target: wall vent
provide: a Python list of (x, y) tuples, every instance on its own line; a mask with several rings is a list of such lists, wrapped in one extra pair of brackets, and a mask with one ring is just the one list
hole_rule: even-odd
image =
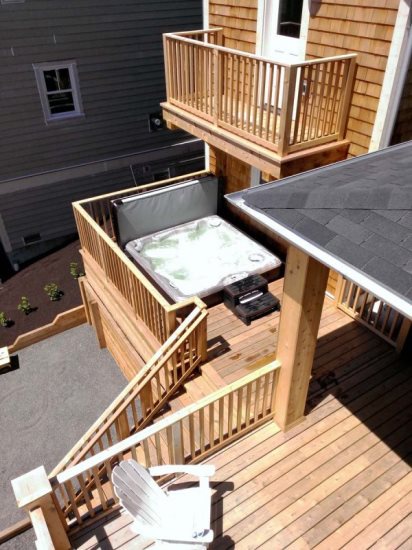
[(42, 240), (41, 235), (40, 233), (35, 233), (29, 235), (23, 236), (23, 242), (25, 246), (29, 245), (34, 244)]

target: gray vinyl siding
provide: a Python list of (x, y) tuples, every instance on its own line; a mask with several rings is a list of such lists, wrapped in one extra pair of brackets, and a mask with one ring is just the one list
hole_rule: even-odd
[(77, 233), (72, 208), (72, 202), (113, 191), (131, 188), (137, 185), (151, 182), (154, 175), (169, 168), (173, 177), (196, 171), (203, 168), (201, 150), (196, 155), (196, 149), (190, 153), (186, 153), (182, 158), (172, 156), (169, 150), (169, 157), (161, 160), (148, 161), (89, 175), (43, 185), (27, 190), (23, 188), (17, 188), (11, 192), (0, 194), (0, 213), (12, 250), (17, 250), (24, 247), (24, 237), (36, 233), (40, 233), (41, 242), (49, 241)]
[(35, 233), (40, 233), (42, 241), (55, 239), (76, 233), (76, 227), (71, 204), (74, 201), (101, 194), (134, 186), (129, 166), (125, 168), (73, 180), (44, 185), (26, 192), (23, 190), (10, 193), (1, 196), (1, 213), (8, 236), (13, 249), (18, 249), (24, 246), (23, 237)]
[[(127, 0), (27, 0), (23, 3), (0, 5), (0, 181), (141, 151), (160, 148), (187, 139), (183, 133), (165, 130), (150, 133), (148, 129), (148, 114), (159, 111), (159, 103), (165, 99), (162, 36), (163, 32), (201, 28), (202, 0), (157, 1)], [(32, 63), (76, 60), (79, 79), (79, 84), (85, 117), (45, 123)]]

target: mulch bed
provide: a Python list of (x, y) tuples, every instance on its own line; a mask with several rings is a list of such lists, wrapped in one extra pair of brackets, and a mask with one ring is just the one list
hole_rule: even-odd
[[(78, 283), (70, 274), (70, 262), (78, 262), (80, 270), (84, 270), (79, 252), (80, 245), (78, 240), (38, 260), (14, 275), (6, 281), (0, 284), (0, 311), (4, 311), (14, 324), (8, 328), (0, 327), (0, 346), (11, 345), (19, 335), (40, 327), (52, 322), (57, 314), (81, 305), (81, 298)], [(51, 301), (44, 290), (44, 286), (49, 283), (55, 283), (64, 294), (59, 301)], [(16, 309), (22, 296), (26, 296), (34, 310), (28, 316)]]

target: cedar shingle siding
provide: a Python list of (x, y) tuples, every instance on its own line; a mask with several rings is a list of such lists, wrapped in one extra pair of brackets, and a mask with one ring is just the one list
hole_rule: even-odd
[(349, 156), (357, 156), (368, 151), (377, 110), (399, 5), (399, 0), (343, 0), (322, 0), (322, 2), (313, 2), (309, 26), (306, 54), (308, 58), (328, 57), (353, 52), (358, 53), (357, 61), (358, 66), (346, 137), (351, 141)]

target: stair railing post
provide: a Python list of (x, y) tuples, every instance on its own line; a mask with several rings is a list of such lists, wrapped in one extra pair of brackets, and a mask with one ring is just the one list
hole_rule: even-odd
[(284, 68), (285, 70), (282, 95), (282, 104), (280, 116), (278, 152), (279, 156), (286, 156), (288, 152), (291, 130), (294, 105), (297, 73), (297, 66), (290, 65)]
[(30, 516), (30, 512), (38, 508), (41, 508), (53, 545), (56, 550), (67, 550), (71, 548), (71, 544), (67, 535), (67, 526), (62, 520), (56, 506), (56, 502), (51, 484), (47, 476), (44, 466), (41, 466), (11, 481), (18, 507), (24, 509)]

